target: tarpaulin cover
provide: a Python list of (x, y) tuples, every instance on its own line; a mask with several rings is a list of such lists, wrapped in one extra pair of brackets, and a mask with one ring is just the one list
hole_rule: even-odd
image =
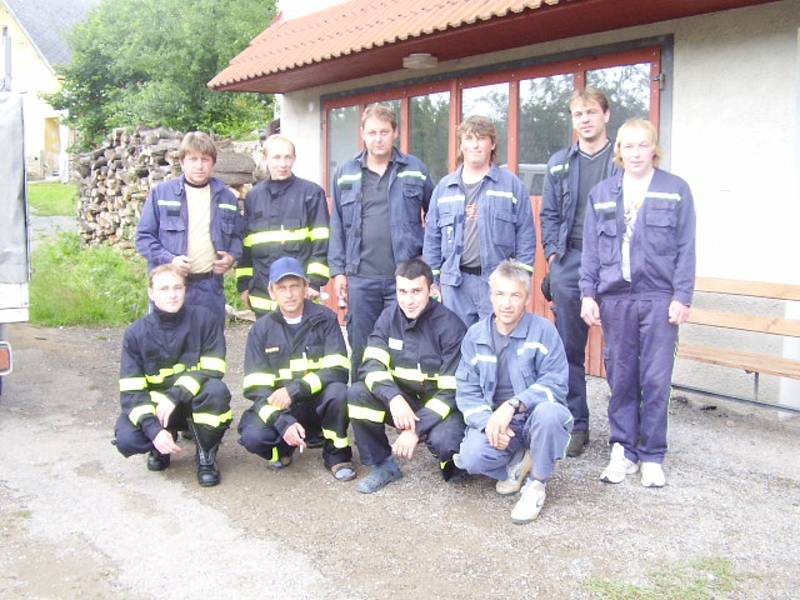
[(0, 283), (27, 283), (29, 276), (28, 218), (26, 200), (24, 156), (23, 117), (22, 99), (18, 94), (0, 93), (0, 143), (4, 147), (0, 158)]

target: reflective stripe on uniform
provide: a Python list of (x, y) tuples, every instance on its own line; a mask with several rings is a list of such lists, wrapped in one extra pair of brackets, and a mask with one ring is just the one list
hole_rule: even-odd
[(181, 206), (181, 202), (177, 200), (158, 200), (157, 203), (160, 206), (170, 206), (175, 207), (175, 206), (179, 207)]
[(515, 262), (515, 265), (520, 267), (525, 270), (531, 273), (533, 273), (534, 269), (534, 267), (525, 263), (521, 262)]
[(493, 355), (483, 354), (476, 354), (471, 361), (471, 365), (475, 365), (479, 362), (483, 362), (496, 363), (497, 361), (497, 357)]
[(471, 416), (480, 412), (492, 412), (490, 407), (487, 405), (482, 405), (480, 406), (463, 411), (463, 415), (465, 419)]
[(147, 389), (147, 382), (145, 377), (128, 377), (128, 378), (119, 378), (119, 386), (120, 392), (138, 391)]
[(199, 392), (201, 388), (201, 384), (196, 380), (192, 377), (188, 375), (183, 375), (176, 381), (174, 385), (183, 387), (190, 392), (192, 396), (196, 396)]
[(645, 194), (645, 198), (650, 198), (668, 200), (679, 202), (682, 200), (682, 196), (678, 193), (660, 192), (648, 192)]
[(331, 354), (325, 356), (320, 359), (321, 364), (321, 368), (328, 368), (341, 367), (348, 370), (351, 368), (351, 362), (345, 355), (339, 354)]
[(310, 229), (309, 236), (310, 241), (328, 240), (330, 236), (330, 231), (329, 227), (324, 226), (320, 227), (315, 227)]
[(515, 204), (518, 202), (518, 199), (514, 196), (512, 192), (495, 190), (487, 190), (486, 193), (487, 196), (491, 196), (507, 198), (511, 199), (512, 203)]
[(365, 420), (383, 424), (387, 412), (381, 411), (358, 405), (348, 404), (348, 416), (352, 419)]
[(259, 418), (266, 424), (271, 416), (275, 413), (281, 410), (269, 404), (266, 404), (259, 410), (258, 414)]
[(536, 383), (531, 385), (529, 389), (542, 392), (546, 395), (547, 398), (550, 403), (554, 403), (555, 401), (551, 390), (545, 386), (540, 384)]
[(548, 348), (542, 344), (538, 342), (525, 342), (521, 347), (517, 349), (517, 354), (521, 355), (527, 350), (537, 350), (541, 352), (546, 355), (549, 354)]
[(364, 351), (362, 363), (368, 361), (366, 360), (373, 359), (379, 361), (388, 368), (390, 365), (391, 358), (389, 353), (385, 350), (374, 346), (367, 346)]
[(421, 171), (413, 170), (404, 170), (406, 171), (401, 171), (396, 174), (396, 178), (416, 178), (420, 179), (425, 182), (426, 176)]
[(245, 277), (252, 277), (254, 273), (253, 267), (241, 267), (235, 269), (235, 276), (237, 279)]
[(343, 174), (337, 179), (336, 184), (340, 186), (344, 183), (350, 183), (362, 180), (361, 179), (361, 172), (356, 174)]
[(426, 380), (426, 376), (419, 369), (402, 367), (396, 367), (391, 370), (392, 374), (399, 378), (409, 381), (421, 383)]
[(138, 426), (141, 418), (146, 415), (156, 415), (155, 407), (151, 404), (147, 404), (145, 405), (140, 405), (135, 407), (130, 411), (129, 416), (130, 421), (132, 422), (134, 426)]
[(201, 356), (200, 358), (199, 365), (200, 369), (211, 370), (220, 372), (224, 374), (226, 371), (226, 360), (215, 357), (207, 356)]
[(388, 371), (375, 371), (367, 374), (364, 380), (365, 384), (371, 392), (375, 383), (382, 381), (392, 381), (393, 379), (391, 373)]
[(350, 442), (347, 436), (343, 437), (339, 437), (334, 431), (327, 429), (323, 428), (322, 431), (324, 438), (328, 439), (333, 443), (334, 447), (339, 449), (346, 448), (350, 446)]
[(425, 407), (440, 415), (442, 419), (446, 419), (451, 410), (450, 406), (436, 397), (433, 397), (425, 403)]
[(275, 384), (276, 378), (274, 374), (262, 372), (258, 372), (247, 374), (244, 378), (243, 388), (247, 389), (259, 386), (264, 386), (273, 387)]
[(461, 194), (455, 194), (457, 195), (445, 196), (440, 197), (437, 199), (437, 203), (441, 204), (453, 202), (462, 202), (465, 200), (465, 196)]
[(251, 293), (249, 296), (249, 302), (252, 308), (270, 312), (275, 310), (277, 307), (277, 303), (271, 299), (262, 297), (256, 296)]
[(303, 241), (309, 237), (309, 228), (299, 228), (290, 230), (282, 229), (283, 230), (262, 231), (250, 234), (245, 237), (243, 242), (245, 247), (250, 247), (261, 244), (270, 243), (284, 243), (292, 241)]
[(162, 402), (172, 402), (167, 395), (162, 392), (153, 390), (150, 393), (151, 403), (158, 404)]
[(192, 419), (194, 423), (206, 425), (214, 428), (218, 428), (225, 423), (232, 421), (233, 415), (231, 409), (226, 412), (219, 415), (217, 415), (205, 412), (193, 412)]
[(172, 367), (160, 369), (158, 374), (144, 375), (148, 383), (159, 384), (163, 383), (166, 378), (186, 371), (186, 367), (183, 363), (178, 363)]
[(218, 204), (219, 209), (220, 208), (226, 210), (235, 211), (233, 212), (238, 211), (238, 206), (230, 204), (225, 203), (222, 203)]
[(551, 174), (555, 174), (563, 170), (565, 172), (569, 170), (569, 165), (570, 164), (567, 163), (563, 164), (555, 165), (549, 169)]
[(330, 270), (328, 266), (322, 263), (316, 262), (309, 262), (306, 268), (306, 275), (318, 275), (326, 278), (330, 278)]
[(457, 386), (456, 381), (456, 377), (453, 375), (440, 375), (433, 377), (437, 384), (438, 389), (443, 390), (455, 390)]
[(601, 202), (593, 204), (595, 211), (605, 211), (611, 209), (616, 208), (616, 201), (611, 201)]
[(309, 385), (311, 394), (315, 394), (322, 389), (322, 383), (319, 377), (316, 373), (311, 372), (303, 376), (302, 379), (304, 381)]

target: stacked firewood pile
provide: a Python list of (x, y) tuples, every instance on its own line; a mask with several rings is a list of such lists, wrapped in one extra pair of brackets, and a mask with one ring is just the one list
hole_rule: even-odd
[[(180, 175), (181, 169), (178, 157), (178, 149), (182, 133), (166, 128), (140, 129), (131, 132), (123, 129), (113, 129), (100, 148), (79, 156), (75, 176), (79, 183), (80, 195), (78, 212), (81, 234), (86, 244), (93, 245), (102, 244), (133, 248), (136, 230), (145, 200), (151, 188), (163, 181)], [(214, 175), (224, 181), (242, 199), (255, 181), (256, 166), (252, 155), (259, 143), (255, 142), (249, 146), (237, 142), (237, 149), (229, 140), (215, 140), (218, 152)]]

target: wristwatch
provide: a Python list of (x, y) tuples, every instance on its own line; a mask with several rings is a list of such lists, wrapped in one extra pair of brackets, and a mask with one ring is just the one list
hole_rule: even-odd
[(514, 410), (515, 415), (519, 410), (519, 409), (521, 402), (518, 398), (514, 397), (513, 397), (506, 401)]

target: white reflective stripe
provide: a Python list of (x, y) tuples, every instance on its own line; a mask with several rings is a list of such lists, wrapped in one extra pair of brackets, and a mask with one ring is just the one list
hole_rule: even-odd
[(479, 362), (483, 362), (496, 363), (497, 361), (497, 357), (493, 355), (481, 354), (476, 354), (471, 361), (471, 364), (474, 365)]
[(493, 190), (487, 190), (486, 195), (489, 196), (493, 196), (507, 198), (511, 199), (513, 204), (517, 204), (518, 200), (513, 194), (512, 192)]
[(261, 420), (266, 424), (268, 420), (272, 415), (280, 410), (272, 405), (266, 404), (259, 410), (258, 415)]
[(348, 404), (348, 416), (352, 419), (365, 420), (383, 424), (385, 418), (386, 412), (377, 410), (362, 406), (350, 404)]
[(315, 227), (310, 230), (309, 237), (311, 241), (324, 240), (329, 239), (330, 235), (330, 231), (328, 227)]
[(538, 342), (525, 342), (517, 351), (517, 355), (521, 355), (527, 350), (537, 350), (541, 351), (545, 355), (549, 353), (548, 348), (542, 344)]
[(390, 372), (386, 371), (377, 371), (375, 372), (371, 372), (367, 374), (364, 380), (365, 384), (370, 391), (372, 391), (374, 384), (381, 381), (392, 381), (392, 377)]
[(466, 199), (464, 195), (453, 195), (449, 196), (444, 196), (437, 198), (437, 202), (441, 204), (443, 203), (456, 202), (462, 202)]
[(445, 403), (438, 398), (434, 397), (425, 403), (425, 407), (440, 415), (442, 419), (446, 419), (450, 411), (450, 406)]
[(232, 421), (233, 415), (231, 410), (228, 411), (219, 415), (215, 415), (211, 413), (207, 413), (203, 412), (193, 413), (192, 417), (193, 423), (202, 424), (215, 428), (219, 428), (222, 424)]
[(435, 277), (436, 276), (440, 275), (441, 271), (440, 269), (432, 269), (432, 273)]
[(160, 206), (175, 206), (179, 207), (181, 206), (181, 202), (177, 200), (158, 200), (157, 203)]
[(226, 360), (215, 357), (205, 356), (201, 356), (199, 364), (200, 369), (204, 369), (217, 371), (222, 373), (226, 373)]
[(275, 383), (276, 379), (275, 375), (262, 372), (247, 374), (244, 378), (243, 388), (246, 389), (259, 386), (264, 386), (273, 387)]
[(678, 193), (658, 192), (647, 192), (644, 198), (649, 198), (669, 200), (679, 202), (682, 200), (682, 196)]
[(455, 390), (457, 387), (456, 377), (454, 376), (439, 375), (435, 377), (438, 385), (438, 389), (443, 390)]
[(140, 418), (146, 415), (155, 415), (155, 407), (149, 404), (147, 405), (143, 405), (137, 406), (131, 410), (129, 414), (129, 418), (133, 425), (138, 426)]
[(189, 391), (195, 397), (199, 392), (202, 386), (194, 378), (188, 375), (182, 375), (175, 383), (175, 385), (183, 387)]
[(487, 405), (482, 405), (480, 406), (463, 411), (463, 415), (465, 419), (471, 416), (480, 412), (492, 412), (490, 407)]
[(555, 165), (549, 169), (551, 174), (555, 174), (563, 170), (564, 171), (568, 171), (569, 169), (569, 165), (570, 164), (567, 163), (563, 164)]
[(419, 382), (424, 382), (426, 378), (424, 374), (419, 369), (401, 367), (397, 367), (392, 370), (392, 374), (400, 378), (408, 381)]
[(424, 181), (426, 180), (426, 176), (420, 171), (412, 170), (406, 170), (397, 173), (396, 178), (402, 178), (409, 177), (418, 178)]
[(119, 386), (120, 392), (138, 391), (147, 389), (147, 382), (145, 377), (129, 377), (119, 379)]
[(340, 449), (349, 447), (350, 444), (348, 436), (343, 437), (339, 437), (334, 431), (328, 429), (322, 428), (323, 437), (332, 441), (334, 447)]
[(531, 273), (533, 273), (534, 269), (534, 267), (525, 263), (523, 263), (518, 261), (514, 264)]
[(529, 389), (542, 392), (547, 396), (548, 402), (553, 403), (555, 402), (553, 395), (551, 390), (545, 386), (540, 384), (536, 383), (531, 385)]
[(365, 362), (370, 359), (377, 360), (388, 368), (390, 367), (391, 356), (388, 352), (380, 348), (372, 346), (369, 346), (365, 349), (362, 362)]
[(361, 180), (361, 172), (356, 174), (344, 174), (340, 176), (337, 180), (337, 185), (341, 185), (344, 183), (359, 181)]
[(317, 374), (312, 372), (313, 373), (308, 373), (302, 377), (303, 382), (304, 381), (309, 385), (311, 394), (315, 394), (322, 389), (322, 384), (321, 380)]
[(233, 211), (237, 211), (238, 207), (237, 206), (225, 203), (221, 203), (217, 206), (222, 209)]
[(617, 207), (616, 206), (616, 201), (608, 201), (604, 202), (594, 203), (593, 206), (596, 211), (602, 211)]

